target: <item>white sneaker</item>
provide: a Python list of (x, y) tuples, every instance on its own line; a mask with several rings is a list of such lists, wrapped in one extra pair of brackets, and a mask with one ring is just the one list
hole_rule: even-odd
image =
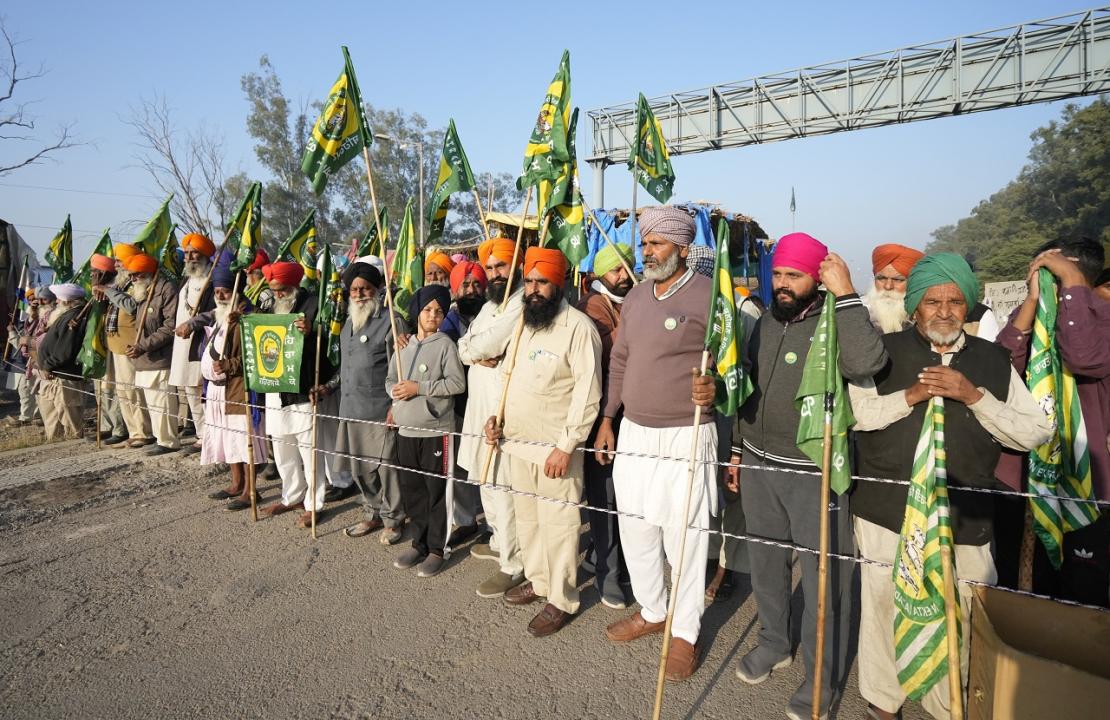
[(768, 652), (757, 646), (742, 659), (735, 672), (736, 676), (745, 683), (752, 685), (757, 685), (768, 679), (774, 670), (785, 668), (791, 665), (793, 660), (792, 656), (788, 655), (778, 660), (771, 659)]

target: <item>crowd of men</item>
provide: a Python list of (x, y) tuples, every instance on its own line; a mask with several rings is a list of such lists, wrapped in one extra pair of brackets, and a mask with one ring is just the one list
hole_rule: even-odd
[[(606, 627), (607, 640), (621, 644), (663, 632), (670, 592), (678, 593), (666, 677), (683, 681), (699, 668), (701, 621), (707, 602), (727, 596), (738, 571), (749, 573), (760, 622), (758, 641), (735, 668), (738, 679), (755, 686), (794, 660), (790, 626), (799, 626), (806, 676), (785, 709), (790, 718), (810, 718), (813, 683), (821, 683), (822, 716), (845, 681), (853, 616), (859, 612), (859, 684), (872, 718), (896, 718), (906, 698), (895, 669), (893, 581), (889, 567), (862, 564), (859, 608), (853, 606), (856, 563), (831, 562), (821, 678), (815, 676), (818, 578), (816, 554), (799, 551), (804, 612), (797, 618), (792, 607), (792, 547), (817, 548), (820, 512), (830, 513), (830, 551), (892, 564), (908, 495), (906, 485), (862, 480), (822, 509), (818, 468), (798, 448), (796, 394), (826, 294), (834, 295), (841, 374), (847, 381), (853, 415), (853, 475), (908, 481), (924, 413), (932, 398), (943, 397), (956, 572), (960, 579), (993, 583), (1008, 577), (1019, 547), (1024, 499), (961, 491), (961, 487), (1022, 490), (1028, 452), (1048, 440), (1054, 429), (1023, 380), (1037, 300), (1037, 271), (1048, 269), (1060, 287), (1056, 337), (1063, 361), (1077, 378), (1097, 499), (1110, 501), (1110, 289), (1102, 245), (1087, 239), (1049, 243), (1030, 260), (1029, 297), (1000, 329), (981, 302), (977, 277), (963, 257), (886, 244), (873, 250), (873, 282), (861, 296), (840, 256), (806, 233), (790, 233), (775, 244), (771, 303), (766, 309), (737, 281), (737, 318), (753, 392), (733, 418), (714, 415), (715, 378), (699, 373), (714, 271), (686, 210), (662, 205), (641, 210), (643, 278), (631, 275), (632, 249), (606, 244), (576, 291), (563, 253), (495, 238), (479, 246), (476, 260), (432, 252), (425, 262), (425, 284), (403, 308), (389, 306), (382, 260), (357, 257), (343, 274), (347, 312), (340, 336), (338, 368), (317, 352), (317, 294), (301, 286), (304, 268), (297, 262), (270, 262), (262, 251), (239, 282), (210, 239), (191, 233), (182, 240), (186, 265), (180, 286), (159, 274), (156, 260), (129, 245), (116, 245), (113, 258), (93, 256), (92, 298), (77, 284), (53, 285), (35, 292), (32, 316), (13, 341), (28, 366), (19, 421), (30, 420), (36, 398), (49, 439), (81, 434), (82, 385), (77, 364), (88, 302), (105, 303), (108, 373), (100, 384), (107, 445), (149, 446), (146, 453), (195, 452), (203, 464), (227, 463), (230, 485), (210, 495), (234, 511), (251, 507), (248, 466), (267, 464), (281, 481), (281, 497), (261, 509), (269, 518), (295, 511), (301, 528), (327, 514), (326, 503), (358, 495), (364, 517), (344, 531), (351, 539), (377, 533), (383, 545), (411, 541), (392, 563), (425, 579), (441, 573), (452, 550), (473, 539), (468, 557), (492, 561), (497, 568), (475, 588), (481, 597), (540, 607), (526, 627), (535, 638), (555, 634), (580, 610), (579, 566), (590, 571), (605, 608), (639, 607)], [(305, 336), (299, 392), (255, 394), (244, 382), (240, 317), (260, 313), (297, 314), (296, 330)], [(1110, 517), (1104, 505), (1096, 523), (1066, 536), (1065, 561), (1058, 571), (1038, 557), (1036, 589), (1069, 599), (1110, 606)], [(933, 717), (949, 717), (947, 685), (939, 682), (922, 702)], [(700, 417), (690, 515), (682, 518), (695, 417)], [(782, 545), (720, 541), (711, 527), (777, 541)], [(970, 586), (959, 584), (963, 628), (968, 628)], [(188, 416), (197, 440), (182, 450), (182, 418)], [(591, 549), (580, 562), (580, 535), (588, 523)], [(685, 570), (676, 586), (665, 575), (681, 563)], [(966, 679), (968, 642), (963, 642), (961, 668)], [(320, 423), (313, 452), (313, 408)]]

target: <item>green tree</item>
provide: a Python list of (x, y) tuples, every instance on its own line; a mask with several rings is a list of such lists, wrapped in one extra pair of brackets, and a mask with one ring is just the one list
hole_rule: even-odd
[(1110, 165), (1110, 105), (1104, 97), (1085, 107), (1070, 104), (1064, 109), (1060, 122), (1054, 121), (1032, 133), (1033, 146), (1029, 154), (1029, 162), (1014, 181), (975, 207), (970, 216), (935, 230), (927, 251), (953, 251), (968, 257), (983, 282), (1023, 278), (1034, 250), (1049, 239), (1086, 236), (1110, 242), (1110, 175), (1105, 171)]

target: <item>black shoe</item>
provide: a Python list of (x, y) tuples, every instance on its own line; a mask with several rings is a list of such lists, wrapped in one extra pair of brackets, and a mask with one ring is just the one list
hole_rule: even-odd
[(231, 493), (226, 490), (221, 489), (208, 494), (207, 498), (214, 500), (225, 500), (230, 499), (237, 496), (237, 495)]
[(250, 508), (251, 506), (250, 500), (239, 498), (230, 501), (225, 507), (225, 511), (241, 511)]
[(114, 435), (102, 440), (102, 444), (106, 446), (113, 446), (125, 442), (129, 439), (125, 436), (116, 436)]
[(153, 445), (150, 449), (146, 450), (144, 454), (152, 457), (170, 453), (178, 452), (178, 449), (165, 447), (160, 445)]
[(447, 543), (449, 547), (454, 548), (463, 544), (479, 533), (479, 525), (468, 525), (456, 528), (451, 534)]
[(330, 487), (326, 490), (324, 498), (324, 503), (332, 503), (340, 501), (353, 496), (357, 493), (357, 487), (353, 484), (345, 488)]
[(196, 437), (196, 432), (195, 427), (191, 423), (185, 425), (182, 429), (180, 435), (183, 437)]
[(201, 452), (201, 446), (198, 444), (191, 444), (193, 445), (183, 446), (180, 450), (183, 455), (192, 455)]
[(269, 463), (261, 474), (261, 477), (266, 480), (277, 480), (280, 476), (277, 468), (274, 463)]

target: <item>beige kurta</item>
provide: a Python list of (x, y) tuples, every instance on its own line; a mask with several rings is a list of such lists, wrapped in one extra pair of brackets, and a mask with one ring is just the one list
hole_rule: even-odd
[[(182, 338), (174, 335), (169, 379), (169, 384), (176, 387), (199, 387), (201, 380), (200, 362), (190, 360), (189, 353), (193, 338)], [(192, 317), (192, 310), (199, 301), (205, 285), (205, 278), (189, 278), (182, 286), (179, 292), (175, 322), (178, 326)]]

